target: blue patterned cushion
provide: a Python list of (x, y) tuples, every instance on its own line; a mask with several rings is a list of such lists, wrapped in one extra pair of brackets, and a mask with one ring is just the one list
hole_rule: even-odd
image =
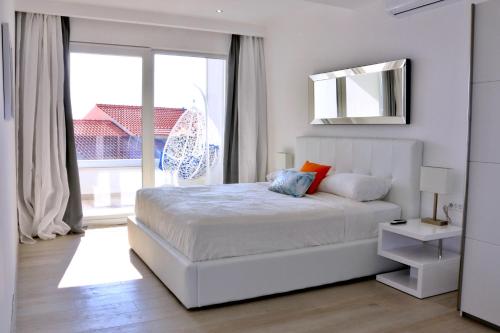
[(307, 191), (314, 179), (317, 172), (302, 172), (291, 170), (282, 170), (277, 176), (270, 186), (269, 190), (279, 193), (290, 195), (296, 197), (303, 197)]

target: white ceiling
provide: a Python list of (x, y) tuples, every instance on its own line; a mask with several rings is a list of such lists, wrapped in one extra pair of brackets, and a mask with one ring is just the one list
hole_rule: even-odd
[[(246, 23), (259, 24), (265, 23), (272, 19), (286, 14), (290, 11), (302, 10), (311, 6), (322, 6), (327, 5), (345, 9), (357, 9), (374, 2), (371, 0), (138, 0), (60, 0), (58, 1), (72, 4), (89, 5), (157, 12), (186, 16), (207, 18)], [(217, 13), (216, 9), (222, 9), (224, 13)]]

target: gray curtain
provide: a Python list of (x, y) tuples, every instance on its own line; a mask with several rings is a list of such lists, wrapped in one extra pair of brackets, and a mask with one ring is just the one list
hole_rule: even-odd
[(224, 146), (224, 152), (223, 179), (225, 184), (234, 183), (239, 183), (238, 135), (238, 87), (240, 43), (240, 35), (232, 35), (231, 43), (227, 65), (227, 92), (226, 115), (225, 123)]
[(69, 196), (68, 202), (63, 220), (69, 225), (72, 233), (83, 233), (82, 225), (83, 215), (82, 208), (81, 193), (75, 143), (74, 131), (70, 93), (69, 60), (70, 52), (69, 48), (70, 44), (70, 21), (69, 17), (61, 17), (62, 29), (62, 34), (64, 58), (64, 106), (66, 133), (66, 167), (68, 176)]

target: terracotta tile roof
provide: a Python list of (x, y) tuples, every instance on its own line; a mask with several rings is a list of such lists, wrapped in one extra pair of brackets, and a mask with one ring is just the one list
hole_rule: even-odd
[(110, 120), (99, 120), (75, 119), (73, 122), (74, 126), (74, 130), (75, 136), (88, 136), (90, 137), (105, 136), (124, 137), (130, 135), (115, 124)]
[[(105, 104), (97, 104), (96, 107), (87, 114), (84, 119), (107, 120), (113, 121), (123, 128), (123, 130), (134, 136), (140, 136), (142, 127), (142, 107), (140, 106), (119, 105)], [(168, 136), (179, 118), (184, 113), (185, 109), (181, 108), (154, 107), (154, 136)]]

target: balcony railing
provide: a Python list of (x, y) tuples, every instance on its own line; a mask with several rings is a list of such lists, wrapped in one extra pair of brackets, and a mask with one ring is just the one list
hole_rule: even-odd
[(102, 159), (98, 160), (78, 160), (78, 166), (80, 169), (93, 168), (105, 168), (128, 167), (141, 167), (142, 163), (141, 159)]

